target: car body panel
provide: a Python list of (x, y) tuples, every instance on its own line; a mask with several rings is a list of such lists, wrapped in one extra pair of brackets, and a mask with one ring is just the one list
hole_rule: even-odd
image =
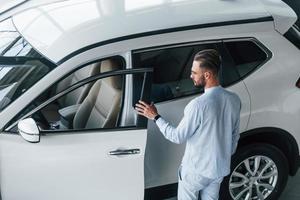
[(36, 7), (39, 6), (52, 3), (66, 1), (64, 0), (2, 0), (0, 3), (0, 22), (17, 14)]
[[(43, 135), (40, 142), (36, 144), (29, 143), (17, 135), (0, 134), (1, 179), (1, 193), (2, 199), (45, 199), (43, 200), (64, 199), (116, 199), (139, 200), (143, 198), (144, 186), (144, 155), (146, 143), (146, 130), (141, 130), (97, 131), (87, 131), (83, 133), (63, 133)], [(118, 156), (109, 155), (109, 152), (119, 149), (140, 149), (140, 153), (132, 155)]]
[(291, 26), (297, 21), (297, 16), (293, 9), (291, 8), (286, 4), (280, 0), (261, 0), (261, 1), (264, 5), (267, 11), (271, 14), (274, 19), (274, 27), (278, 32), (282, 34), (286, 33)]
[(257, 38), (270, 50), (271, 50), (274, 55), (263, 67), (254, 72), (252, 76), (247, 77), (244, 81), (251, 95), (251, 115), (248, 128), (250, 130), (261, 127), (274, 127), (281, 128), (292, 134), (295, 138), (298, 144), (300, 144), (299, 125), (300, 116), (299, 115), (300, 109), (299, 100), (300, 96), (299, 91), (295, 84), (299, 77), (300, 73), (300, 52), (294, 45), (290, 43), (281, 35), (275, 32), (267, 35), (262, 35)]
[(0, 4), (0, 15), (13, 9), (14, 8), (19, 6), (27, 2), (29, 0), (2, 0)]

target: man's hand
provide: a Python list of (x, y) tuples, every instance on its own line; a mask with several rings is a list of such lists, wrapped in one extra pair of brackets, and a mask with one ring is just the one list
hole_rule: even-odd
[(135, 108), (138, 114), (143, 116), (149, 119), (154, 120), (154, 119), (158, 114), (157, 110), (153, 103), (150, 104), (150, 105), (146, 103), (143, 101), (139, 100), (139, 103), (137, 103)]

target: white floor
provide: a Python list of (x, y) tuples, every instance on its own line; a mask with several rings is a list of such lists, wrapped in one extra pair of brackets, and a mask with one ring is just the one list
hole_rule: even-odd
[[(286, 187), (281, 196), (279, 200), (300, 200), (300, 170), (298, 170), (298, 173), (293, 177), (289, 177), (289, 179)], [(165, 199), (168, 200), (175, 200), (178, 198), (171, 198), (169, 199)]]

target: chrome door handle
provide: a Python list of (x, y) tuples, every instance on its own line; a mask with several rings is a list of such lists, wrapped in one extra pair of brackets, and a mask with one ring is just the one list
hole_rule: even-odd
[(140, 149), (126, 149), (124, 150), (119, 150), (111, 151), (110, 150), (109, 155), (129, 155), (138, 154), (140, 153)]

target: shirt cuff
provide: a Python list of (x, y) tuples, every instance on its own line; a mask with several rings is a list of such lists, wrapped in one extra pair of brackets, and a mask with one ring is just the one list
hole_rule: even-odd
[(168, 124), (161, 116), (158, 120), (155, 121), (157, 122), (155, 122), (158, 127), (160, 130), (160, 131), (164, 131)]

